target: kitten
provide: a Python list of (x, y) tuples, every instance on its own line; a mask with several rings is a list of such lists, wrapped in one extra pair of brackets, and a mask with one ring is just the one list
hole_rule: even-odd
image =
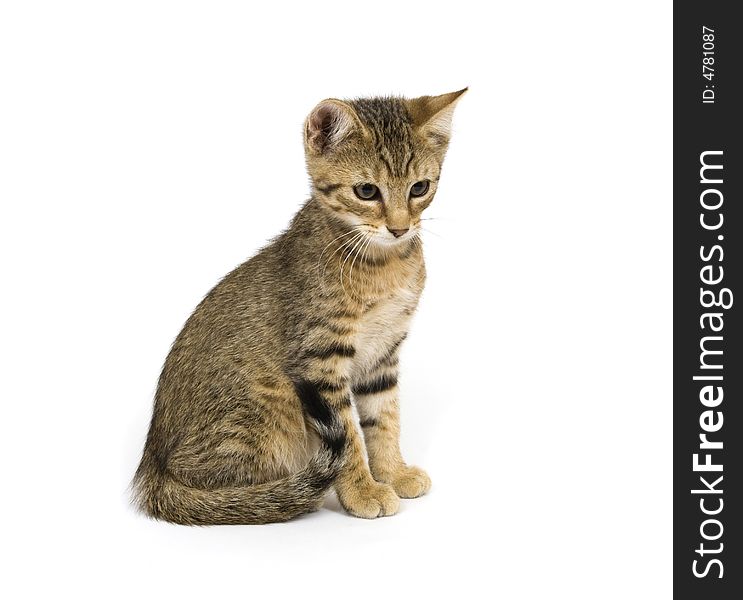
[[(425, 282), (425, 269), (419, 234), (421, 212), (432, 202), (448, 142), (453, 109), (465, 90), (434, 97), (324, 100), (306, 118), (304, 135), (307, 164), (313, 193), (282, 235), (224, 278), (200, 303), (173, 344), (159, 380), (149, 433), (133, 485), (137, 505), (152, 517), (183, 524), (246, 524), (284, 521), (319, 508), (329, 487), (334, 486), (341, 504), (351, 514), (368, 519), (396, 513), (400, 498), (415, 498), (427, 492), (432, 482), (422, 469), (405, 464), (399, 450), (398, 353)], [(354, 402), (360, 417), (360, 431), (351, 408)]]

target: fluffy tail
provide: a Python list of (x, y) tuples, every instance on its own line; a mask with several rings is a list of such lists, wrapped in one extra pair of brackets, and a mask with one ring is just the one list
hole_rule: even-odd
[(334, 481), (342, 467), (345, 442), (345, 434), (341, 425), (333, 419), (331, 424), (318, 427), (322, 443), (319, 451), (302, 470), (283, 479), (249, 486), (216, 489), (212, 490), (193, 488), (180, 483), (158, 464), (153, 454), (146, 449), (133, 483), (135, 503), (146, 513), (155, 518), (181, 524), (195, 525), (246, 524), (260, 524), (285, 521), (319, 508), (327, 491)]

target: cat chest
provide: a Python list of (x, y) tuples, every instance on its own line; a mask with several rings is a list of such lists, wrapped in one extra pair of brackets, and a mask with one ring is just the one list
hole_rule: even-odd
[(399, 341), (402, 336), (407, 332), (410, 320), (418, 302), (419, 294), (408, 290), (402, 290), (389, 297), (382, 299), (368, 307), (360, 319), (354, 341), (355, 352), (353, 369), (354, 374), (361, 375), (367, 372), (378, 363), (380, 359), (386, 355), (390, 347)]

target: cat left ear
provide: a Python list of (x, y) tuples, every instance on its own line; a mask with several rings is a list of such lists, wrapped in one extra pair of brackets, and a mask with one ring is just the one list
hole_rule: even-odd
[(331, 151), (351, 135), (358, 126), (358, 121), (353, 110), (348, 104), (336, 99), (328, 99), (321, 102), (315, 107), (307, 118), (305, 124), (305, 144), (308, 151), (317, 154), (321, 154)]
[(415, 126), (436, 145), (444, 147), (448, 144), (451, 132), (451, 126), (454, 110), (459, 99), (467, 92), (468, 87), (458, 91), (437, 96), (423, 96), (408, 101), (411, 115)]

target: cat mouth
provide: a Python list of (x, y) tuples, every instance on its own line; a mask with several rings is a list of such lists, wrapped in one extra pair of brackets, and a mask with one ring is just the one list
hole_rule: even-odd
[(409, 231), (397, 237), (391, 234), (386, 235), (382, 233), (377, 233), (374, 237), (374, 242), (382, 246), (391, 248), (394, 247), (399, 247), (411, 242), (417, 234), (417, 230), (411, 229)]

